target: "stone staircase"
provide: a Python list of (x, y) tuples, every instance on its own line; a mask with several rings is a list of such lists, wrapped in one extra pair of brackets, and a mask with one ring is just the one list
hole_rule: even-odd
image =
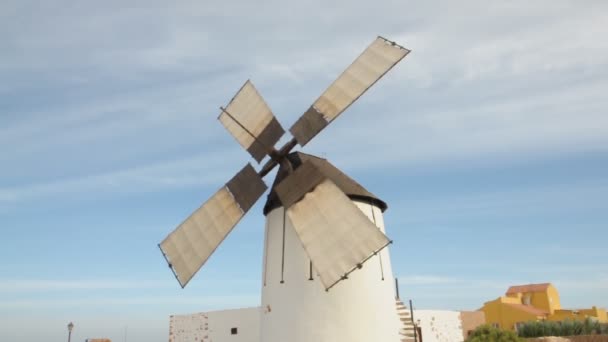
[(401, 323), (401, 327), (399, 331), (400, 339), (401, 342), (416, 342), (415, 335), (414, 331), (415, 327), (411, 317), (410, 310), (400, 299), (396, 299), (396, 307), (398, 316)]

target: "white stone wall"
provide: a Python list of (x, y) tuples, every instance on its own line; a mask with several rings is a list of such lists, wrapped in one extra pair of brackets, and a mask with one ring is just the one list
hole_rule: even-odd
[(418, 323), (421, 328), (423, 340), (425, 342), (463, 342), (462, 324), (460, 316), (460, 312), (456, 311), (428, 310), (414, 310), (414, 321)]
[[(260, 325), (263, 308), (256, 307), (233, 310), (226, 310), (184, 315), (176, 315), (170, 316), (170, 331), (169, 342), (261, 342)], [(414, 320), (418, 322), (421, 328), (424, 342), (463, 342), (460, 313), (456, 311), (428, 310), (414, 310)], [(352, 330), (364, 330), (370, 324), (377, 324), (372, 321), (367, 323), (360, 322), (359, 326), (351, 326)], [(231, 335), (231, 328), (237, 328), (237, 335)], [(313, 318), (309, 321), (317, 322), (317, 318)]]
[[(174, 315), (170, 316), (169, 342), (260, 342), (260, 307), (217, 311), (202, 313), (197, 313), (186, 315)], [(236, 328), (236, 334), (232, 334), (232, 328)]]
[[(209, 342), (260, 342), (260, 307), (235, 310), (229, 310), (209, 312), (208, 315), (210, 334), (210, 338)], [(232, 336), (231, 332), (231, 328), (237, 328), (237, 334)]]
[(194, 313), (196, 314), (178, 315), (171, 315), (169, 322), (169, 342), (190, 342), (194, 341), (209, 342), (208, 335), (208, 325), (207, 314), (203, 313)]

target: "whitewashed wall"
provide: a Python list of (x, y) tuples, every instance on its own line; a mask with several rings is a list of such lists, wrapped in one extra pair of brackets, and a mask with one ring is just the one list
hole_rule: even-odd
[[(210, 333), (210, 342), (260, 342), (260, 307), (248, 308), (234, 310), (208, 312)], [(237, 335), (231, 335), (231, 328), (237, 328)]]
[[(176, 315), (170, 316), (170, 321), (169, 342), (260, 342), (260, 307), (217, 311), (202, 313), (197, 313), (186, 315)], [(231, 332), (232, 327), (237, 329), (237, 334), (233, 335)]]
[(196, 314), (178, 315), (171, 315), (169, 321), (169, 342), (176, 342), (197, 341), (208, 342), (208, 327), (207, 314), (203, 313), (194, 313)]
[(428, 310), (414, 310), (414, 321), (420, 321), (419, 326), (421, 327), (423, 340), (425, 342), (463, 342), (462, 324), (460, 316), (460, 312), (456, 311)]
[[(309, 259), (290, 221), (283, 221), (283, 207), (272, 210), (266, 217), (266, 230), (262, 297), (261, 338), (263, 342), (371, 342), (375, 341), (388, 342), (400, 342), (399, 330), (400, 324), (396, 309), (394, 284), (388, 247), (384, 249), (365, 263), (362, 268), (351, 273), (348, 278), (326, 292), (317, 275), (313, 271), (313, 279), (309, 280)], [(384, 232), (383, 216), (380, 209), (365, 202), (353, 201), (380, 229)]]
[[(170, 331), (169, 342), (261, 342), (260, 321), (263, 309), (257, 307), (232, 310), (226, 310), (184, 315), (176, 315), (170, 316)], [(414, 310), (414, 319), (419, 322), (422, 329), (423, 342), (463, 342), (460, 313), (456, 311), (428, 310)], [(232, 336), (230, 328), (237, 328), (237, 334)], [(366, 324), (362, 323), (361, 327), (365, 329)], [(357, 330), (359, 327), (350, 327)]]

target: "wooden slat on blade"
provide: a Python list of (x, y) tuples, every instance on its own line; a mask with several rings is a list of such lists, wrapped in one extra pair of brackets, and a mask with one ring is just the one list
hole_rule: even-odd
[(264, 100), (250, 81), (247, 81), (241, 88), (222, 112), (219, 116), (220, 121), (239, 143), (244, 148), (249, 152), (256, 161), (260, 162), (267, 154), (270, 148), (272, 148), (285, 132)]
[(328, 289), (358, 267), (370, 257), (389, 244), (389, 240), (341, 190), (329, 180), (325, 180), (315, 187), (313, 191), (306, 194), (303, 199), (291, 206), (286, 212), (324, 286)]
[(398, 45), (383, 38), (378, 37), (330, 86), (297, 121), (289, 130), (302, 147), (306, 144), (364, 93), (396, 64), (407, 55), (410, 51)]
[(266, 190), (266, 186), (249, 163), (248, 164), (197, 210), (193, 213), (159, 244), (160, 248), (173, 271), (181, 286), (184, 287), (201, 267), (244, 215)]

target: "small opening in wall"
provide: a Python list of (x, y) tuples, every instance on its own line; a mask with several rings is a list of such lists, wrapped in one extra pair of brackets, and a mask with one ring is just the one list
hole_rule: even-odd
[(238, 333), (238, 329), (236, 327), (232, 327), (234, 328), (231, 328), (231, 335), (236, 335)]

